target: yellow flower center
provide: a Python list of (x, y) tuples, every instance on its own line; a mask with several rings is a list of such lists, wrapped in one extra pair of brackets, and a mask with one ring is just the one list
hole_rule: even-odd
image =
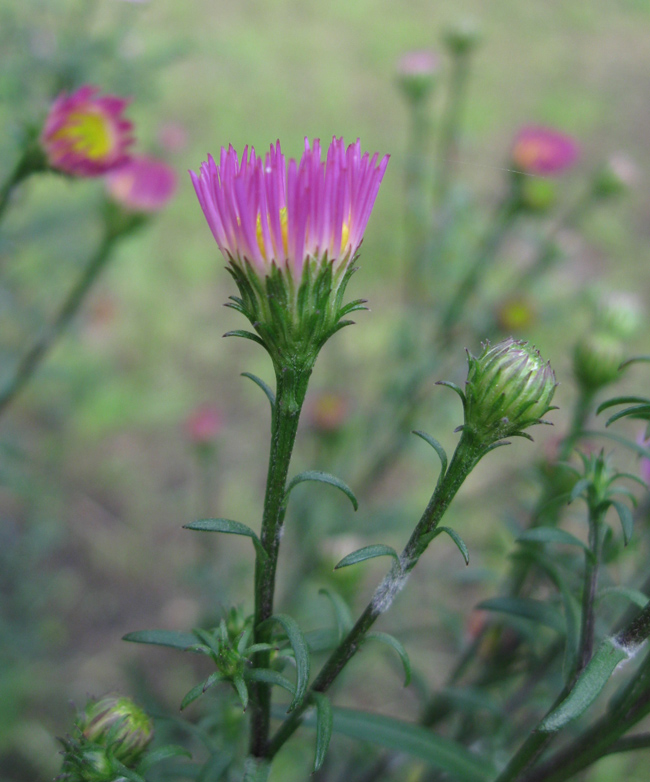
[[(285, 257), (288, 255), (288, 221), (287, 208), (283, 207), (280, 211), (280, 221), (282, 237), (283, 250)], [(267, 256), (262, 226), (262, 222), (261, 215), (257, 214), (256, 235), (258, 245), (263, 257), (267, 260)], [(340, 252), (344, 254), (349, 238), (349, 228), (346, 222), (342, 225), (341, 245)]]
[(74, 112), (69, 115), (68, 123), (53, 136), (54, 140), (65, 140), (69, 142), (72, 151), (83, 154), (93, 160), (104, 158), (111, 151), (112, 141), (110, 130), (103, 117), (96, 113)]

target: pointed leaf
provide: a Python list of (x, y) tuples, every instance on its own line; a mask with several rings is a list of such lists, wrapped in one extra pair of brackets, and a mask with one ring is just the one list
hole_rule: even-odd
[(464, 558), (466, 565), (469, 565), (469, 552), (467, 547), (460, 535), (454, 530), (445, 526), (439, 526), (434, 531), (432, 535), (432, 539), (444, 532), (451, 538)]
[(484, 601), (478, 604), (477, 608), (485, 610), (508, 614), (527, 619), (555, 630), (560, 633), (565, 633), (565, 622), (563, 616), (552, 606), (544, 602), (526, 598), (502, 597), (495, 597)]
[(461, 388), (453, 382), (445, 381), (436, 381), (436, 385), (440, 385), (445, 386), (450, 388), (458, 394), (462, 401), (464, 407), (466, 403), (466, 398), (465, 394)]
[(196, 638), (194, 634), (167, 630), (144, 630), (129, 633), (123, 636), (122, 640), (129, 642), (163, 646), (182, 650), (186, 650), (196, 644)]
[(633, 533), (634, 521), (633, 514), (627, 505), (615, 500), (610, 500), (611, 504), (615, 509), (619, 517), (623, 533), (625, 546), (629, 543)]
[(383, 643), (389, 646), (396, 651), (400, 658), (404, 668), (405, 676), (404, 687), (409, 686), (411, 679), (411, 666), (409, 657), (404, 647), (399, 640), (389, 634), (381, 632), (373, 632), (366, 635), (366, 640), (375, 640)]
[[(471, 752), (459, 743), (439, 735), (419, 725), (398, 720), (392, 717), (343, 708), (333, 708), (333, 731), (351, 738), (372, 743), (396, 752), (408, 754), (425, 762), (429, 767), (446, 772), (457, 782), (488, 782), (496, 777), (496, 770), (488, 759)], [(316, 716), (307, 714), (303, 722), (309, 726), (315, 726)]]
[(243, 676), (239, 675), (232, 678), (232, 683), (237, 693), (241, 703), (244, 711), (246, 711), (249, 699), (248, 689), (247, 689)]
[(138, 773), (144, 774), (154, 765), (158, 763), (174, 757), (183, 757), (192, 758), (191, 753), (184, 747), (177, 745), (166, 745), (155, 750), (148, 752), (137, 768)]
[(297, 622), (291, 617), (285, 614), (275, 614), (261, 626), (274, 622), (280, 624), (286, 634), (294, 654), (296, 666), (296, 679), (295, 696), (287, 712), (293, 711), (302, 701), (307, 690), (310, 674), (310, 655), (306, 640)]
[(569, 503), (571, 503), (577, 499), (592, 483), (591, 478), (583, 478), (575, 483), (571, 491), (569, 497)]
[(180, 708), (181, 711), (197, 699), (213, 685), (224, 678), (218, 671), (212, 674), (204, 681), (192, 688), (184, 697), (181, 703)]
[(588, 546), (577, 537), (561, 529), (554, 527), (539, 526), (527, 530), (517, 537), (517, 542), (524, 543), (555, 543), (567, 545), (577, 546), (587, 551), (589, 550)]
[(251, 373), (247, 372), (243, 372), (241, 375), (251, 380), (264, 392), (268, 399), (270, 403), (271, 409), (273, 412), (275, 405), (275, 395), (271, 388), (259, 377)]
[(325, 595), (330, 601), (334, 609), (338, 633), (338, 641), (340, 642), (343, 638), (353, 627), (353, 621), (350, 610), (346, 603), (341, 596), (325, 588), (321, 588), (318, 593)]
[[(237, 329), (226, 332), (223, 336), (224, 337), (238, 336), (255, 342), (263, 347), (266, 347), (262, 339), (257, 335), (251, 332), (245, 330)], [(234, 306), (230, 304), (226, 306)], [(238, 307), (233, 307), (238, 309)]]
[(600, 600), (611, 595), (615, 595), (623, 597), (631, 602), (638, 607), (642, 609), (647, 605), (649, 599), (644, 593), (639, 590), (618, 586), (614, 586), (603, 589), (599, 592), (596, 599)]
[(276, 671), (264, 668), (253, 668), (245, 671), (245, 678), (249, 680), (280, 686), (295, 696), (295, 687), (288, 679)]
[(374, 544), (362, 548), (347, 555), (335, 565), (334, 570), (340, 569), (370, 559), (383, 556), (391, 556), (399, 563), (399, 557), (397, 553), (392, 547), (382, 544)]
[(200, 519), (183, 526), (183, 528), (196, 531), (218, 532), (246, 536), (251, 538), (258, 554), (262, 560), (266, 560), (267, 555), (256, 533), (250, 528), (244, 524), (233, 520), (223, 518)]
[(312, 470), (303, 472), (293, 478), (287, 486), (285, 497), (287, 497), (295, 486), (302, 482), (311, 481), (319, 482), (331, 485), (337, 488), (345, 494), (350, 500), (355, 511), (358, 509), (358, 502), (353, 492), (342, 480), (328, 473), (319, 471)]
[(636, 396), (621, 396), (619, 397), (615, 397), (600, 404), (596, 411), (597, 415), (607, 409), (620, 404), (648, 404), (649, 400), (645, 398)]
[(439, 480), (446, 474), (448, 463), (447, 455), (442, 445), (437, 440), (427, 433), (420, 430), (413, 430), (412, 433), (419, 437), (429, 444), (436, 452), (441, 462), (441, 472)]
[(627, 659), (629, 655), (609, 637), (600, 646), (578, 679), (574, 687), (562, 703), (538, 725), (538, 730), (545, 732), (555, 732), (584, 713), (591, 704), (595, 701), (619, 663)]
[(329, 745), (331, 737), (333, 725), (333, 717), (332, 708), (329, 699), (323, 693), (313, 693), (312, 696), (316, 706), (316, 746), (314, 766), (314, 772), (318, 771), (323, 764)]

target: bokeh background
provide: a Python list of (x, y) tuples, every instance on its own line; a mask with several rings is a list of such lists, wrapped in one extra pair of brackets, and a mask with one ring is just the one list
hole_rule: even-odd
[[(279, 137), (287, 154), (299, 155), (304, 137), (361, 139), (363, 147), (392, 157), (364, 242), (361, 269), (351, 284), (351, 296), (369, 298), (371, 310), (327, 346), (314, 376), (314, 389), (342, 392), (353, 415), (392, 371), (388, 350), (399, 314), (403, 258), (402, 202), (407, 113), (395, 82), (396, 62), (409, 49), (440, 49), (445, 27), (469, 17), (482, 29), (482, 43), (474, 59), (462, 140), (454, 165), (463, 189), (488, 213), (503, 192), (510, 145), (518, 127), (533, 122), (557, 127), (580, 141), (581, 164), (561, 181), (560, 194), (568, 203), (579, 193), (585, 176), (612, 153), (624, 152), (635, 164), (637, 179), (628, 196), (589, 215), (577, 231), (563, 236), (564, 262), (544, 287), (545, 309), (520, 335), (535, 342), (554, 365), (561, 383), (556, 424), (561, 427), (573, 397), (569, 354), (592, 298), (608, 290), (628, 290), (647, 303), (650, 284), (650, 45), (649, 0), (592, 0), (588, 3), (522, 0), (330, 0), (327, 4), (297, 0), (152, 0), (143, 3), (118, 0), (0, 0), (0, 175), (7, 176), (17, 155), (17, 129), (44, 114), (62, 75), (71, 83), (94, 83), (109, 92), (133, 96), (129, 116), (137, 126), (138, 148), (164, 156), (180, 173), (176, 198), (154, 222), (126, 242), (84, 306), (81, 315), (0, 425), (0, 779), (13, 782), (51, 777), (58, 771), (56, 736), (66, 732), (72, 713), (69, 702), (117, 688), (172, 706), (196, 680), (191, 663), (170, 652), (134, 648), (119, 641), (126, 631), (149, 627), (190, 628), (212, 609), (239, 603), (250, 607), (251, 552), (247, 540), (203, 541), (180, 528), (197, 515), (224, 515), (257, 526), (264, 480), (269, 411), (258, 390), (238, 374), (250, 370), (271, 382), (270, 364), (254, 344), (221, 338), (226, 330), (244, 327), (237, 313), (222, 307), (233, 287), (194, 196), (187, 171), (226, 144), (264, 149)], [(97, 206), (103, 184), (43, 177), (24, 186), (4, 223), (0, 243), (0, 374), (7, 379), (17, 355), (49, 318), (98, 238)], [(447, 576), (434, 590), (422, 574), (390, 625), (434, 684), (450, 663), (447, 635), (462, 632), (487, 565), (499, 571), (512, 538), (502, 520), (520, 498), (502, 490), (514, 468), (512, 457), (497, 455), (472, 478), (457, 514), (459, 529), (472, 546), (473, 566), (462, 574), (456, 557), (432, 557), (429, 568)], [(402, 543), (407, 527), (394, 526), (398, 514), (413, 518), (431, 490), (431, 462), (423, 446), (414, 443), (375, 490), (356, 518), (343, 500), (315, 487), (304, 501), (323, 502), (332, 561), (363, 542)], [(362, 707), (407, 715), (414, 696), (400, 692), (398, 675), (385, 684), (388, 663), (378, 654)], [(221, 420), (214, 453), (206, 462), (189, 442), (186, 421), (197, 405), (215, 405)], [(460, 410), (433, 390), (431, 408), (423, 409), (421, 426), (451, 445)], [(292, 596), (291, 572), (300, 569), (300, 533), (289, 531), (281, 594)], [(371, 564), (351, 587), (362, 606), (382, 568)], [(295, 466), (312, 467), (316, 447), (307, 425), (301, 435)], [(547, 435), (535, 447), (517, 443), (517, 461), (534, 460)], [(298, 595), (303, 610), (316, 610), (316, 585)], [(612, 758), (593, 779), (607, 779), (628, 761)], [(650, 352), (644, 328), (629, 352)], [(311, 749), (293, 761), (305, 773)], [(497, 299), (500, 277), (496, 275), (487, 294)], [(462, 377), (462, 351), (453, 370)], [(629, 768), (628, 780), (646, 778)]]

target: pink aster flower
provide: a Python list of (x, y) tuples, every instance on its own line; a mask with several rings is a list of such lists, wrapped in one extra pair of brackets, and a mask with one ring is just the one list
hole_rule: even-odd
[(512, 160), (515, 166), (527, 173), (541, 175), (549, 175), (558, 174), (572, 167), (577, 161), (579, 154), (579, 145), (575, 139), (552, 128), (536, 126), (528, 126), (521, 129), (515, 139), (511, 154)]
[(167, 164), (160, 160), (144, 156), (135, 156), (123, 165), (109, 172), (106, 178), (106, 185), (109, 195), (125, 209), (134, 212), (154, 212), (163, 208), (174, 195), (177, 187), (177, 179), (175, 171)]
[(72, 175), (89, 177), (101, 175), (128, 161), (128, 148), (132, 143), (132, 124), (122, 116), (128, 103), (125, 99), (111, 95), (100, 96), (98, 88), (89, 85), (85, 85), (71, 94), (62, 93), (54, 102), (46, 119), (40, 140), (51, 167)]
[(208, 404), (204, 404), (193, 410), (187, 419), (185, 426), (186, 433), (189, 440), (192, 444), (199, 446), (212, 444), (219, 434), (223, 426), (223, 419), (220, 411), (215, 407)]
[(262, 159), (253, 149), (245, 148), (240, 161), (233, 147), (222, 148), (218, 165), (211, 156), (201, 165), (200, 174), (190, 172), (200, 204), (219, 248), (227, 259), (238, 264), (246, 261), (260, 273), (267, 274), (273, 266), (287, 270), (295, 280), (301, 277), (304, 265), (312, 259), (319, 261), (326, 259), (337, 269), (346, 267), (360, 246), (388, 160), (386, 155), (379, 163), (377, 153), (372, 158), (366, 153), (362, 155), (359, 140), (346, 148), (342, 139), (333, 138), (323, 161), (320, 142), (317, 138), (311, 147), (306, 138), (304, 152), (299, 162), (292, 159), (287, 164), (278, 141)]

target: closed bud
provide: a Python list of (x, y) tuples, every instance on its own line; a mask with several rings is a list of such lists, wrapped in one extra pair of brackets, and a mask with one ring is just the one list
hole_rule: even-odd
[(402, 56), (398, 63), (397, 70), (397, 78), (398, 84), (406, 98), (414, 103), (421, 101), (430, 93), (435, 84), (439, 69), (439, 58), (431, 51), (413, 51)]
[(613, 337), (623, 340), (633, 337), (641, 327), (643, 320), (643, 310), (639, 299), (632, 294), (621, 292), (611, 292), (600, 301), (596, 315), (600, 330)]
[(525, 342), (510, 338), (493, 346), (486, 343), (482, 352), (477, 358), (468, 353), (469, 368), (465, 391), (465, 421), (463, 429), (475, 436), (484, 446), (488, 446), (506, 437), (519, 436), (530, 437), (522, 431), (535, 424), (544, 423), (543, 416), (552, 408), (550, 404), (557, 386), (555, 375), (549, 363), (544, 361), (537, 349)]
[(583, 390), (593, 393), (618, 379), (619, 375), (619, 368), (625, 357), (622, 343), (615, 337), (605, 332), (596, 332), (586, 336), (578, 342), (574, 351), (573, 364), (574, 375)]
[(114, 757), (127, 766), (135, 765), (153, 738), (153, 724), (148, 715), (128, 698), (115, 695), (108, 695), (98, 700), (89, 702), (79, 722), (78, 726), (84, 738), (96, 745), (104, 746), (110, 749)]
[(453, 55), (460, 56), (464, 56), (470, 54), (479, 44), (482, 37), (482, 33), (477, 23), (472, 19), (468, 18), (460, 21), (448, 28), (445, 32), (443, 37), (446, 44)]

